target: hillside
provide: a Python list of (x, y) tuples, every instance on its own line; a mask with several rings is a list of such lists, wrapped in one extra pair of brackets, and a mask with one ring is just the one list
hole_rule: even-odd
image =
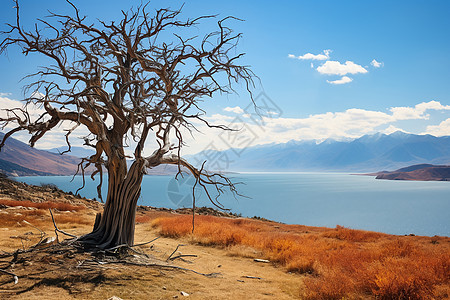
[(450, 166), (437, 166), (426, 164), (421, 165), (416, 165), (400, 169), (395, 171), (389, 172), (386, 171), (378, 173), (372, 175), (376, 175), (376, 179), (399, 180), (407, 180), (430, 181), (450, 181)]
[(0, 172), (9, 176), (15, 177), (18, 176), (43, 176), (52, 175), (51, 173), (33, 170), (26, 168), (14, 163), (4, 160), (0, 159)]
[[(208, 152), (208, 157), (220, 157), (228, 162), (223, 167), (231, 171), (334, 171), (357, 172), (375, 172), (381, 170), (388, 170), (397, 169), (407, 165), (423, 164), (425, 163), (438, 165), (450, 164), (450, 136), (438, 137), (427, 135), (418, 135), (396, 132), (389, 135), (379, 133), (372, 135), (366, 135), (351, 141), (341, 141), (327, 140), (318, 144), (313, 141), (291, 141), (287, 143), (262, 145), (241, 149), (231, 149), (218, 153), (214, 151)], [(202, 153), (196, 155), (197, 159), (202, 161)], [(211, 165), (217, 165), (216, 161), (210, 161)]]
[[(76, 173), (78, 164), (81, 160), (76, 157), (68, 155), (62, 155), (30, 147), (26, 144), (13, 138), (9, 138), (0, 153), (0, 170), (6, 174), (11, 176), (42, 175), (72, 175)], [(0, 139), (3, 139), (4, 134), (0, 132)]]
[[(46, 150), (41, 150), (29, 147), (28, 145), (16, 139), (9, 137), (0, 153), (0, 172), (12, 177), (19, 176), (38, 176), (61, 175), (74, 175), (78, 169), (78, 164), (81, 160), (80, 157), (84, 157), (93, 153), (88, 149), (77, 147), (73, 147), (72, 155), (66, 154), (61, 155), (60, 152), (67, 149), (63, 147)], [(149, 175), (175, 175), (178, 171), (178, 167), (173, 165), (161, 165), (147, 171)], [(5, 135), (0, 132), (0, 140)], [(86, 173), (89, 174), (91, 170), (87, 170)]]

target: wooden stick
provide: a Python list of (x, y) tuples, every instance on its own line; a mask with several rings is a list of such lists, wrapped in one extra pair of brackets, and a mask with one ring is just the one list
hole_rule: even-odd
[(18, 276), (15, 274), (11, 272), (1, 269), (0, 268), (0, 272), (4, 273), (5, 274), (13, 276), (14, 282), (14, 284), (17, 284), (18, 282)]
[(59, 232), (65, 235), (69, 236), (73, 238), (78, 238), (77, 236), (67, 233), (59, 229), (56, 224), (51, 208), (49, 208), (49, 209), (53, 223), (53, 224), (55, 228), (55, 233), (57, 237), (57, 241), (58, 239), (58, 232)]

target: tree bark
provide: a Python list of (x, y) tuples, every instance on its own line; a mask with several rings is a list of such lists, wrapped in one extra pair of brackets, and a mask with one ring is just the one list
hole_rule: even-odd
[(108, 175), (108, 194), (103, 213), (98, 213), (95, 220), (94, 227), (92, 232), (79, 239), (88, 246), (93, 246), (98, 248), (105, 249), (124, 244), (132, 246), (134, 242), (135, 222), (137, 203), (141, 190), (141, 184), (144, 174), (143, 170), (144, 166), (143, 162), (134, 161), (127, 173), (123, 175), (123, 168), (113, 168)]

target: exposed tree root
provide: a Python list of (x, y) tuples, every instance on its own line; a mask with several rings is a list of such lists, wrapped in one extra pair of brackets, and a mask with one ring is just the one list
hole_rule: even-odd
[[(75, 237), (58, 242), (54, 241), (53, 244), (43, 246), (42, 239), (35, 245), (27, 249), (19, 249), (13, 252), (5, 252), (0, 254), (0, 258), (7, 259), (0, 262), (0, 286), (2, 286), (2, 293), (22, 294), (42, 285), (54, 285), (70, 290), (71, 286), (65, 286), (69, 284), (60, 278), (64, 273), (64, 278), (71, 278), (75, 281), (81, 283), (101, 276), (105, 276), (113, 269), (120, 273), (127, 267), (139, 267), (163, 270), (175, 270), (192, 273), (210, 278), (220, 276), (220, 273), (203, 273), (195, 270), (175, 265), (170, 262), (185, 257), (196, 257), (196, 255), (174, 255), (181, 245), (177, 246), (167, 260), (162, 260), (153, 256), (137, 250), (135, 246), (150, 244), (159, 238), (156, 238), (148, 242), (132, 246), (122, 245), (105, 250), (92, 248), (88, 248)], [(31, 270), (28, 265), (41, 265)], [(1, 274), (8, 275), (8, 280), (3, 279)], [(58, 229), (58, 233), (65, 233)], [(21, 278), (21, 284), (17, 284)]]
[[(192, 263), (183, 259), (183, 257), (197, 257), (196, 255), (184, 254), (174, 255), (183, 244), (179, 244), (166, 260), (159, 259), (153, 256), (138, 250), (137, 247), (147, 245), (156, 241), (159, 236), (147, 242), (131, 246), (124, 244), (105, 249), (89, 245), (80, 240), (78, 236), (66, 232), (58, 228), (51, 210), (49, 210), (53, 222), (56, 239), (52, 237), (44, 238), (47, 233), (27, 222), (27, 224), (37, 229), (40, 233), (39, 242), (27, 249), (18, 249), (13, 252), (4, 252), (0, 254), (0, 279), (0, 284), (3, 288), (0, 293), (8, 293), (21, 294), (43, 285), (53, 285), (72, 291), (71, 285), (63, 277), (79, 283), (88, 282), (102, 278), (99, 282), (107, 280), (103, 272), (114, 270), (119, 272), (128, 266), (150, 268), (161, 270), (175, 270), (192, 273), (207, 277), (217, 277), (221, 273), (204, 273), (170, 263), (177, 259)], [(66, 235), (71, 238), (60, 241), (58, 234)], [(39, 265), (39, 268), (29, 268), (32, 264)], [(7, 275), (8, 279), (4, 281), (2, 274)], [(17, 284), (21, 278), (21, 284)]]

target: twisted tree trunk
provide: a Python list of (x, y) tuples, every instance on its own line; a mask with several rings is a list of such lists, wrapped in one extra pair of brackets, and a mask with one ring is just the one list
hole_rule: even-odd
[(115, 246), (125, 244), (131, 247), (134, 243), (135, 221), (137, 203), (141, 190), (141, 184), (144, 173), (143, 171), (144, 165), (143, 161), (135, 161), (131, 166), (127, 173), (125, 168), (116, 167), (109, 170), (108, 181), (108, 194), (103, 213), (98, 213), (94, 225), (93, 231), (79, 239), (88, 246), (94, 246), (103, 249), (107, 249)]

